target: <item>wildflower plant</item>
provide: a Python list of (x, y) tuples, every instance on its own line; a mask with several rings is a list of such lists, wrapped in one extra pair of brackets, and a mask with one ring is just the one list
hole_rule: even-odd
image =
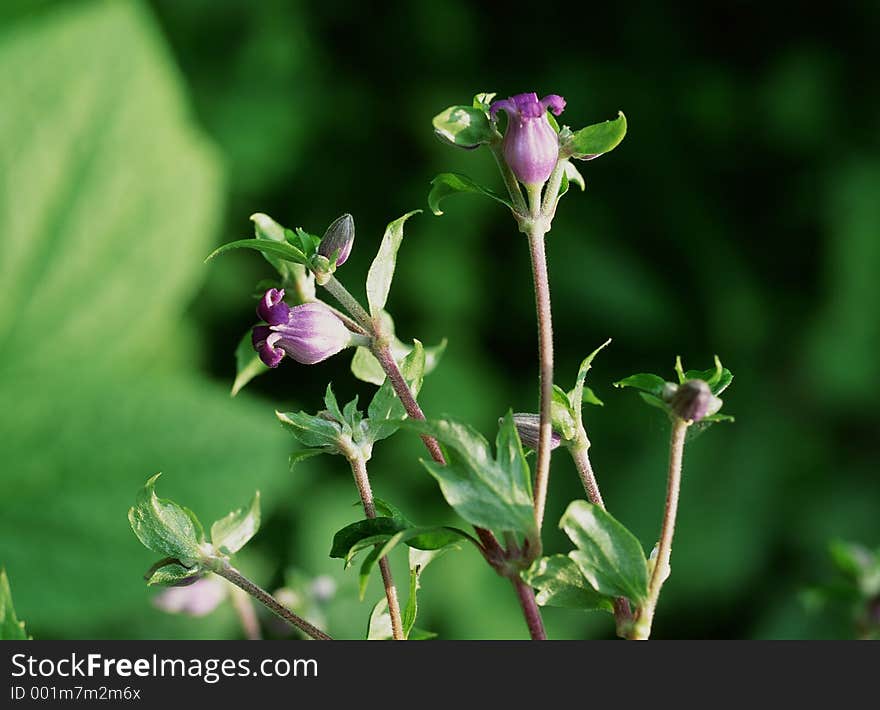
[[(298, 446), (291, 455), (291, 465), (317, 454), (341, 457), (351, 471), (364, 515), (335, 533), (329, 554), (350, 566), (357, 560), (361, 598), (371, 574), (378, 568), (386, 592), (369, 613), (367, 638), (405, 640), (432, 636), (416, 626), (421, 572), (434, 558), (451, 550), (473, 550), (512, 585), (531, 639), (546, 639), (540, 606), (557, 606), (612, 613), (619, 637), (648, 639), (662, 587), (669, 574), (685, 443), (689, 433), (731, 418), (721, 413), (721, 396), (733, 378), (718, 360), (706, 371), (686, 371), (676, 359), (674, 379), (643, 373), (620, 379), (615, 386), (636, 390), (645, 402), (663, 411), (671, 422), (667, 493), (657, 545), (647, 555), (638, 539), (610, 513), (588, 454), (592, 445), (582, 406), (603, 404), (585, 382), (592, 363), (610, 339), (584, 359), (569, 390), (555, 384), (550, 286), (545, 244), (560, 202), (573, 184), (585, 190), (585, 181), (574, 162), (596, 159), (618, 146), (628, 130), (625, 116), (575, 130), (559, 123), (566, 106), (562, 96), (521, 93), (502, 100), (483, 92), (467, 104), (448, 107), (432, 119), (435, 135), (451, 147), (491, 153), (499, 169), (503, 189), (480, 185), (463, 174), (443, 173), (433, 178), (426, 202), (436, 216), (449, 196), (466, 193), (487, 197), (505, 206), (528, 244), (536, 305), (539, 376), (535, 412), (500, 412), (494, 444), (464, 421), (426, 416), (417, 400), (425, 378), (438, 364), (446, 342), (430, 347), (399, 339), (386, 307), (407, 222), (418, 210), (389, 222), (365, 280), (365, 304), (339, 278), (355, 242), (355, 219), (347, 213), (338, 218), (319, 236), (302, 228), (288, 229), (264, 213), (253, 214), (254, 236), (219, 247), (208, 259), (238, 248), (259, 251), (277, 274), (259, 288), (255, 325), (239, 342), (233, 395), (255, 377), (280, 366), (313, 365), (352, 348), (351, 374), (378, 387), (364, 408), (356, 398), (342, 405), (329, 384), (322, 404), (311, 411), (275, 412)], [(194, 512), (155, 495), (155, 475), (140, 493), (128, 519), (141, 542), (163, 558), (148, 572), (147, 583), (181, 587), (217, 574), (311, 638), (328, 639), (328, 635), (238, 572), (231, 558), (258, 532), (260, 498), (213, 524), (208, 537)], [(449, 526), (413, 521), (391, 502), (374, 497), (368, 467), (375, 446), (394, 436), (420, 436), (427, 452), (420, 466), (435, 479), (447, 503), (467, 525)], [(544, 550), (542, 535), (553, 450), (570, 455), (582, 479), (586, 500), (571, 501), (559, 523), (573, 547), (559, 552)], [(404, 584), (393, 578), (387, 556), (400, 547), (407, 550), (410, 572)], [(206, 608), (207, 601), (172, 597), (176, 609)]]

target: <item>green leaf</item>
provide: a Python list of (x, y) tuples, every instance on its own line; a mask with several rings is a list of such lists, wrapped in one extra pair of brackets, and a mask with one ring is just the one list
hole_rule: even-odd
[(18, 620), (13, 605), (10, 585), (5, 568), (0, 567), (0, 640), (28, 640), (29, 638), (25, 630), (25, 626), (23, 621)]
[(307, 264), (307, 258), (303, 252), (287, 243), (279, 243), (256, 238), (236, 240), (223, 245), (214, 250), (205, 260), (207, 262), (231, 250), (243, 248), (259, 251), (266, 256), (273, 256), (296, 264)]
[(502, 532), (522, 533), (526, 538), (534, 538), (536, 534), (531, 484), (531, 476), (513, 420), (512, 413), (508, 412), (502, 421), (496, 441), (497, 457), (493, 457), (489, 443), (477, 432), (466, 425), (450, 420), (423, 422), (407, 421), (407, 426), (436, 437), (445, 448), (447, 465), (443, 466), (433, 461), (421, 461), (427, 469), (438, 481), (445, 499), (464, 519), (474, 525)]
[(580, 188), (582, 192), (586, 190), (586, 184), (583, 176), (575, 165), (569, 161), (564, 162), (564, 175), (568, 182), (576, 185)]
[(391, 517), (377, 517), (375, 518), (361, 520), (346, 526), (335, 533), (329, 555), (332, 558), (351, 560), (351, 551), (358, 543), (365, 539), (380, 536), (390, 537), (406, 528), (399, 521)]
[(459, 173), (440, 173), (431, 182), (431, 189), (428, 193), (428, 206), (435, 215), (439, 216), (444, 213), (440, 208), (440, 203), (451, 195), (462, 193), (470, 193), (476, 195), (482, 195), (513, 209), (513, 204), (505, 197), (492, 190), (473, 181), (466, 175)]
[[(437, 550), (427, 551), (411, 548), (409, 552), (410, 582), (408, 599), (402, 615), (402, 624), (405, 639), (410, 639), (413, 634), (414, 626), (418, 613), (418, 592), (420, 588), (421, 575), (426, 567), (434, 560), (452, 549), (448, 546)], [(436, 635), (422, 632), (417, 635), (417, 638), (429, 638)]]
[(553, 428), (560, 433), (565, 440), (571, 440), (577, 435), (577, 416), (567, 394), (558, 386), (554, 384), (553, 388), (551, 404), (552, 422)]
[(259, 528), (261, 520), (259, 490), (254, 496), (250, 505), (233, 511), (224, 517), (214, 522), (211, 528), (211, 537), (213, 546), (222, 553), (229, 555), (237, 552), (255, 535)]
[[(451, 106), (435, 116), (432, 121), (436, 135), (444, 141), (456, 146), (468, 149), (472, 149), (496, 139), (497, 133), (493, 128), (485, 108), (481, 106)], [(481, 101), (485, 100), (486, 94), (475, 96), (475, 102), (482, 96)]]
[[(384, 383), (386, 375), (380, 364), (367, 347), (357, 347), (351, 365), (352, 374), (359, 380), (380, 386)], [(395, 328), (393, 320), (389, 314), (383, 311), (380, 317), (385, 332), (390, 335), (390, 348), (395, 359), (399, 363), (410, 353), (413, 347), (401, 341), (395, 334)], [(425, 356), (424, 374), (429, 374), (436, 368), (445, 350), (447, 343), (445, 339), (437, 345), (424, 348)]]
[(723, 367), (720, 360), (716, 354), (715, 359), (715, 367), (704, 371), (694, 370), (689, 370), (683, 373), (684, 380), (699, 379), (706, 381), (713, 395), (717, 396), (723, 392), (731, 384), (733, 377), (731, 371)]
[(599, 406), (605, 406), (602, 400), (598, 398), (590, 387), (584, 387), (582, 394), (582, 402), (588, 404)]
[(378, 317), (385, 307), (396, 265), (397, 254), (403, 238), (403, 226), (409, 218), (422, 210), (414, 210), (388, 224), (377, 254), (368, 271), (366, 287), (370, 312), (373, 317)]
[(476, 109), (480, 109), (487, 113), (488, 112), (496, 94), (495, 92), (481, 92), (476, 94), (473, 98), (472, 106)]
[(151, 568), (144, 577), (148, 586), (160, 585), (165, 586), (179, 586), (193, 582), (207, 573), (198, 565), (190, 567), (185, 567), (177, 562), (166, 562), (165, 564), (159, 563)]
[(564, 153), (581, 160), (589, 160), (597, 157), (614, 149), (623, 139), (627, 130), (627, 122), (623, 112), (618, 112), (618, 118), (601, 123), (588, 126), (575, 132), (563, 147)]
[(589, 584), (573, 560), (565, 555), (558, 554), (552, 556), (540, 558), (533, 563), (530, 568), (522, 573), (523, 579), (531, 586), (539, 590), (536, 599), (539, 605), (546, 606), (592, 610), (613, 611), (613, 606), (610, 598), (597, 592)]
[(157, 474), (150, 478), (137, 495), (136, 504), (129, 511), (128, 515), (131, 528), (144, 546), (157, 553), (180, 560), (186, 566), (192, 566), (201, 556), (199, 546), (204, 540), (204, 534), (198, 521), (192, 512), (170, 500), (158, 498), (154, 489), (156, 481), (161, 474)]
[(236, 376), (231, 391), (231, 396), (235, 397), (247, 383), (257, 376), (266, 372), (270, 369), (264, 364), (255, 351), (252, 342), (252, 336), (249, 330), (241, 339), (235, 351), (236, 367)]
[(393, 636), (390, 614), (388, 608), (387, 598), (383, 596), (374, 606), (369, 617), (366, 640), (391, 640)]
[(637, 389), (661, 400), (667, 383), (663, 378), (657, 375), (645, 373), (632, 375), (614, 383), (614, 387), (623, 388), (627, 387)]
[[(367, 415), (368, 421), (367, 438), (372, 442), (383, 440), (396, 432), (407, 415), (404, 407), (397, 395), (390, 381), (387, 377), (385, 381), (376, 392), (368, 407)], [(422, 385), (425, 367), (425, 352), (421, 343), (415, 339), (413, 348), (400, 364), (401, 373), (412, 391), (414, 397), (417, 397)]]
[[(296, 303), (301, 303), (313, 299), (315, 295), (314, 276), (300, 263), (294, 263), (271, 253), (263, 253), (263, 255), (282, 277), (283, 287), (295, 291), (289, 296), (295, 296)], [(266, 214), (260, 213), (252, 214), (250, 218), (254, 224), (255, 238), (283, 244), (289, 244), (286, 234), (290, 232)]]
[(560, 522), (560, 526), (579, 549), (569, 554), (591, 586), (601, 594), (609, 596), (624, 596), (639, 606), (647, 597), (648, 579), (647, 562), (641, 544), (629, 530), (601, 508), (581, 500), (571, 502)]
[(290, 454), (288, 459), (289, 469), (293, 470), (298, 463), (309, 458), (326, 453), (329, 453), (322, 448), (305, 448), (294, 451)]
[(338, 423), (319, 416), (312, 415), (305, 412), (289, 412), (285, 413), (276, 411), (277, 418), (299, 443), (310, 449), (317, 448), (329, 453), (339, 453), (339, 440), (343, 433), (342, 425)]
[(461, 193), (468, 193), (481, 195), (492, 199), (513, 209), (513, 205), (508, 199), (488, 188), (482, 186), (475, 182), (465, 175), (456, 173), (440, 173), (431, 180), (431, 188), (428, 195), (428, 204), (433, 214), (438, 216), (443, 214), (439, 204), (448, 196)]

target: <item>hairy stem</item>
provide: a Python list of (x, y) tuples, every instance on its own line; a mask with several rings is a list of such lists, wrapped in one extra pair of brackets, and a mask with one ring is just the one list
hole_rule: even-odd
[(375, 335), (375, 325), (369, 314), (356, 299), (335, 277), (331, 275), (326, 283), (322, 284), (340, 304), (368, 334)]
[[(387, 346), (378, 346), (374, 344), (372, 352), (382, 366), (409, 417), (416, 420), (425, 420), (425, 415), (412, 393)], [(517, 578), (514, 584), (525, 618), (533, 638), (535, 638), (535, 629), (540, 630), (541, 638), (545, 638), (540, 612), (536, 604), (533, 589)], [(506, 553), (490, 530), (475, 525), (475, 531), (482, 545), (482, 550), (487, 562), (497, 570), (504, 561)], [(447, 464), (436, 438), (426, 435), (421, 435), (422, 439), (433, 460), (442, 465)]]
[(549, 480), (552, 428), (552, 418), (551, 413), (553, 378), (553, 337), (549, 282), (545, 248), (546, 220), (540, 216), (540, 188), (535, 190), (528, 186), (532, 212), (532, 221), (527, 233), (530, 251), (533, 275), (539, 341), (540, 419), (535, 478), (535, 515), (538, 531), (542, 526)]
[(573, 459), (590, 502), (598, 506), (604, 510), (605, 506), (591, 463), (589, 456), (589, 444), (579, 439), (569, 449), (571, 455)]
[[(371, 350), (391, 383), (407, 414), (411, 419), (424, 421), (426, 417), (405, 380), (387, 344), (377, 331), (378, 324), (373, 321), (367, 312), (342, 284), (332, 275), (324, 286), (367, 332), (374, 336)], [(505, 552), (491, 531), (475, 525), (475, 531), (480, 540), (484, 557), (497, 570), (504, 560)], [(538, 624), (543, 636), (543, 627), (532, 589), (523, 583), (519, 585), (515, 584), (524, 615), (531, 631), (534, 625), (533, 617), (537, 616)], [(436, 438), (429, 435), (420, 435), (433, 460), (442, 465), (447, 464)], [(389, 611), (392, 605), (389, 597)]]
[[(392, 635), (395, 640), (405, 640), (401, 615), (397, 592), (393, 579), (391, 569), (387, 557), (383, 557), (378, 561), (383, 581), (392, 627)], [(372, 491), (364, 458), (359, 452), (353, 451), (347, 455), (362, 502), (366, 517), (372, 519), (376, 517), (376, 511)]]
[[(405, 380), (390, 350), (387, 345), (379, 346), (374, 345), (372, 352), (379, 362), (389, 379), (408, 416), (415, 420), (425, 420), (425, 415)], [(433, 460), (444, 466), (446, 462), (436, 439), (428, 435), (420, 435)]]
[(644, 605), (638, 612), (632, 631), (632, 639), (645, 640), (649, 638), (657, 603), (662, 586), (669, 574), (670, 569), (669, 565), (679, 497), (684, 443), (689, 422), (676, 417), (673, 422), (670, 446), (666, 502), (657, 554), (649, 583), (647, 600)]
[(545, 640), (547, 639), (540, 611), (537, 605), (533, 589), (518, 576), (518, 575), (510, 578), (516, 592), (522, 608), (529, 631), (532, 640)]
[(267, 592), (249, 580), (236, 569), (227, 563), (212, 571), (234, 584), (278, 616), (315, 640), (332, 640), (331, 637), (288, 609)]
[(231, 600), (245, 636), (249, 640), (261, 640), (262, 636), (258, 620), (250, 598), (243, 590), (237, 587), (231, 587)]

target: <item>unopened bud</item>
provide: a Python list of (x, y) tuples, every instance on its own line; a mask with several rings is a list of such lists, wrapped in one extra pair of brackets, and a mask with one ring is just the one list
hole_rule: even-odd
[(336, 267), (343, 265), (350, 255), (355, 237), (355, 227), (353, 217), (346, 213), (334, 221), (327, 229), (318, 247), (318, 253), (332, 262), (334, 258)]
[(694, 379), (686, 381), (677, 387), (674, 391), (669, 390), (663, 394), (668, 396), (666, 400), (674, 414), (681, 419), (691, 422), (698, 422), (708, 415), (717, 411), (720, 406), (720, 400), (714, 397), (706, 381)]

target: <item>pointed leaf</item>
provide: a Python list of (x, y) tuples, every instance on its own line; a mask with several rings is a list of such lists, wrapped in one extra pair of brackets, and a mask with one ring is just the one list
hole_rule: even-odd
[(304, 412), (289, 412), (285, 413), (276, 411), (276, 416), (286, 429), (291, 432), (296, 440), (308, 448), (320, 448), (330, 453), (338, 453), (338, 440), (342, 434), (342, 426), (336, 422)]
[(5, 568), (0, 568), (0, 640), (26, 640), (29, 638), (25, 630), (25, 626), (23, 621), (18, 620), (14, 609), (10, 585)]
[(438, 216), (443, 214), (439, 204), (448, 196), (461, 193), (468, 193), (480, 195), (490, 198), (513, 209), (512, 203), (508, 199), (488, 188), (482, 186), (463, 174), (453, 173), (442, 173), (433, 178), (428, 196), (428, 204), (433, 214)]
[(571, 503), (560, 521), (560, 526), (579, 549), (569, 554), (591, 586), (601, 594), (609, 596), (625, 596), (639, 606), (647, 596), (648, 579), (647, 562), (641, 544), (629, 530), (601, 508), (580, 499)]
[(485, 109), (479, 106), (475, 107), (463, 106), (451, 106), (435, 116), (432, 121), (436, 135), (444, 141), (461, 148), (471, 149), (492, 141), (496, 135)]
[(162, 555), (178, 559), (186, 566), (192, 566), (200, 556), (199, 546), (204, 540), (200, 525), (192, 512), (170, 500), (158, 498), (154, 489), (155, 483), (161, 473), (150, 478), (137, 495), (136, 504), (129, 511), (128, 517), (132, 529), (140, 541), (149, 549)]
[(616, 119), (588, 126), (575, 132), (568, 141), (563, 148), (565, 153), (577, 159), (588, 160), (595, 158), (614, 149), (623, 139), (627, 130), (627, 122), (623, 112), (619, 112)]
[(233, 554), (237, 552), (255, 535), (259, 528), (261, 520), (260, 509), (260, 498), (259, 491), (257, 491), (250, 505), (231, 512), (223, 518), (214, 522), (211, 528), (211, 537), (213, 546), (224, 554)]
[(270, 369), (262, 361), (254, 349), (252, 342), (252, 336), (249, 330), (241, 339), (235, 351), (236, 367), (236, 376), (231, 391), (231, 396), (236, 396), (247, 383), (257, 376), (266, 372)]
[(186, 567), (176, 562), (172, 562), (161, 565), (157, 565), (150, 569), (144, 577), (148, 586), (160, 585), (165, 586), (184, 586), (193, 583), (207, 573), (198, 565), (191, 567)]
[(530, 585), (538, 590), (536, 598), (539, 605), (546, 606), (594, 610), (613, 611), (613, 606), (610, 598), (597, 592), (587, 581), (573, 560), (564, 555), (558, 554), (536, 560), (529, 569), (522, 573), (523, 579)]
[[(378, 389), (370, 403), (367, 413), (368, 417), (368, 439), (373, 442), (387, 438), (396, 432), (407, 415), (404, 407), (396, 393), (390, 380), (386, 378), (382, 386)], [(425, 352), (421, 343), (415, 339), (413, 348), (400, 364), (401, 373), (412, 391), (414, 397), (417, 397), (422, 385), (425, 367)]]
[(662, 400), (663, 393), (667, 383), (663, 378), (657, 375), (645, 373), (633, 375), (614, 383), (614, 387), (623, 388), (628, 387), (640, 390), (654, 397)]
[(388, 224), (377, 254), (368, 271), (366, 289), (371, 316), (378, 317), (385, 307), (396, 265), (396, 257), (403, 238), (403, 228), (406, 221), (422, 210), (414, 210)]
[(438, 481), (445, 499), (463, 518), (472, 524), (501, 532), (508, 531), (532, 537), (536, 534), (530, 474), (511, 412), (507, 413), (501, 424), (498, 437), (498, 458), (493, 457), (488, 442), (475, 430), (458, 422), (447, 420), (427, 422), (407, 421), (406, 426), (434, 436), (444, 446), (448, 465), (442, 466), (433, 461), (421, 462)]
[(272, 256), (292, 263), (307, 264), (307, 258), (302, 251), (287, 243), (279, 243), (255, 238), (238, 240), (225, 244), (213, 251), (205, 260), (207, 262), (231, 250), (244, 248), (258, 251), (267, 256)]

